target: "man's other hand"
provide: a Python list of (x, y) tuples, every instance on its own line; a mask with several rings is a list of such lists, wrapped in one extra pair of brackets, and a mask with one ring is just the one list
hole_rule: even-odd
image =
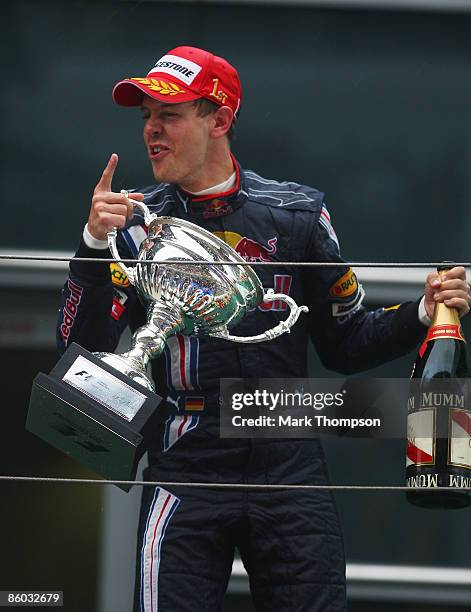
[(467, 282), (466, 277), (466, 272), (464, 267), (459, 266), (451, 268), (440, 276), (437, 271), (430, 273), (427, 277), (425, 287), (425, 300), (424, 305), (429, 317), (432, 318), (436, 302), (444, 302), (447, 306), (456, 308), (461, 318), (470, 311), (470, 286)]

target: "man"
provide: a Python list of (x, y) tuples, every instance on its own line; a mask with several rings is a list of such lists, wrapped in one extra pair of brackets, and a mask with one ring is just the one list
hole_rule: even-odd
[[(179, 414), (167, 417), (152, 441), (146, 479), (188, 482), (270, 484), (325, 484), (329, 482), (319, 440), (220, 440), (218, 424), (220, 377), (306, 377), (306, 343), (309, 334), (325, 366), (347, 374), (369, 368), (406, 353), (422, 340), (436, 300), (458, 308), (461, 314), (468, 312), (468, 289), (463, 268), (453, 268), (441, 282), (435, 273), (428, 276), (423, 300), (369, 313), (362, 307), (363, 291), (348, 266), (312, 268), (281, 266), (255, 268), (264, 286), (290, 294), (298, 304), (308, 304), (311, 314), (301, 316), (291, 332), (273, 341), (253, 345), (235, 344), (222, 340), (178, 335), (169, 339), (164, 356), (151, 363), (157, 390), (165, 398), (158, 411), (178, 407)], [(341, 262), (338, 243), (321, 191), (293, 183), (268, 180), (241, 168), (230, 152), (230, 138), (240, 109), (241, 87), (237, 71), (225, 60), (195, 47), (177, 47), (160, 59), (146, 77), (124, 79), (115, 86), (112, 97), (120, 105), (141, 107), (144, 123), (143, 133), (156, 184), (132, 193), (133, 200), (145, 201), (151, 211), (192, 221), (221, 237), (248, 261), (300, 261)], [(274, 491), (177, 487), (171, 491), (158, 487), (144, 490), (139, 531), (135, 610), (207, 612), (220, 609), (237, 545), (248, 573), (256, 610), (277, 611), (344, 611), (346, 607), (343, 545), (335, 507), (330, 491)], [(113, 351), (126, 324), (134, 330), (145, 322), (145, 313), (124, 273), (115, 265), (91, 263), (71, 262), (58, 325), (58, 343), (62, 351), (74, 340), (91, 351)], [(106, 243), (107, 231), (119, 227), (118, 246), (122, 258), (134, 258), (147, 231), (139, 212), (133, 211), (126, 194), (113, 192), (112, 180), (119, 158), (113, 153), (94, 192), (89, 218), (76, 256), (110, 258)], [(284, 305), (276, 301), (258, 306), (232, 333), (253, 336), (287, 317)], [(67, 312), (67, 301), (74, 292), (74, 313)]]

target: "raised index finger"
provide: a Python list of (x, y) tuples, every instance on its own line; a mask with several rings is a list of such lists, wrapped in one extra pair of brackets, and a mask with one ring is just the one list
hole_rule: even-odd
[(118, 155), (114, 152), (110, 157), (110, 158), (102, 174), (102, 175), (95, 188), (95, 191), (112, 191), (111, 187), (114, 174), (118, 161)]

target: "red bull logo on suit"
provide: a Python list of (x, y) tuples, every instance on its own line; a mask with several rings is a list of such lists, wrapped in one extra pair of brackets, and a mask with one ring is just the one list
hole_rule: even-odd
[(235, 232), (225, 231), (221, 232), (214, 232), (215, 235), (231, 246), (246, 262), (257, 262), (272, 261), (272, 256), (277, 252), (277, 236), (267, 240), (267, 247), (265, 247), (250, 238), (244, 237)]
[(231, 204), (223, 200), (218, 199), (214, 199), (204, 204), (204, 209), (202, 215), (205, 219), (222, 216), (229, 214), (234, 211)]
[[(247, 262), (267, 262), (272, 261), (272, 257), (277, 251), (277, 236), (267, 240), (267, 246), (265, 247), (250, 238), (244, 237), (235, 232), (225, 231), (223, 232), (214, 232), (216, 236), (223, 240), (228, 244)], [(292, 275), (275, 274), (273, 280), (273, 288), (276, 293), (283, 293), (289, 296), (292, 280)], [(273, 300), (259, 304), (258, 308), (263, 311), (282, 311), (287, 309), (287, 303), (277, 300)]]

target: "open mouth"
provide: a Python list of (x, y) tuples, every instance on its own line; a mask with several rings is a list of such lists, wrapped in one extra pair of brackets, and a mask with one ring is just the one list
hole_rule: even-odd
[(153, 145), (149, 146), (149, 158), (152, 160), (156, 160), (160, 159), (166, 155), (170, 150), (169, 148), (163, 145)]

